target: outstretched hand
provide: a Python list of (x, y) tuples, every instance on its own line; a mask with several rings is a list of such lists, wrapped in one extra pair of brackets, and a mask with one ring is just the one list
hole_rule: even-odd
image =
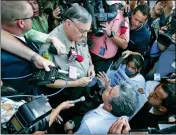
[(102, 84), (105, 89), (109, 88), (111, 83), (111, 81), (108, 77), (104, 72), (99, 72), (99, 74), (97, 74), (97, 78)]

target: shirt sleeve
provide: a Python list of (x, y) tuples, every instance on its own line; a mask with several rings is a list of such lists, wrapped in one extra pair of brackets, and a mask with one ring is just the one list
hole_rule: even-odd
[(37, 43), (48, 43), (46, 41), (49, 35), (50, 34), (46, 34), (32, 29), (26, 33), (25, 32), (25, 36), (28, 37), (26, 38)]
[(73, 134), (91, 134), (91, 133), (86, 123), (84, 123), (86, 122), (82, 123), (78, 130)]
[(129, 19), (127, 18), (125, 18), (125, 23), (124, 24), (126, 28), (127, 28), (125, 33), (120, 35), (120, 37), (124, 39), (128, 42), (129, 42), (129, 38), (130, 38), (129, 34), (130, 32)]

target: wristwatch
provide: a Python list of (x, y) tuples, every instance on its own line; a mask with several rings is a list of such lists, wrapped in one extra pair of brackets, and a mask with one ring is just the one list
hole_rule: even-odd
[(110, 35), (107, 36), (110, 38), (114, 37), (115, 36), (115, 32), (113, 31), (112, 30)]

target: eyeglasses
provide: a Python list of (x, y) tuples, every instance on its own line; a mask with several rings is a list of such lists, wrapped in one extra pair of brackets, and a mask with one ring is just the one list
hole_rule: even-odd
[(68, 18), (68, 19), (72, 21), (77, 28), (81, 34), (85, 34), (89, 31), (84, 30), (86, 31), (82, 31), (76, 24), (72, 19)]
[(22, 20), (33, 19), (35, 17), (33, 16), (29, 17), (20, 19), (16, 19), (13, 21)]

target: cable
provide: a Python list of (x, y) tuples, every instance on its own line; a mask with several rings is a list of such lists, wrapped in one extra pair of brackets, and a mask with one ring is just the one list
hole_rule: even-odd
[[(3, 96), (0, 98), (8, 98), (21, 97), (32, 97), (37, 98), (42, 96), (40, 95), (36, 96), (32, 95), (15, 95), (13, 96)], [(46, 97), (50, 97), (55, 95), (59, 93), (67, 87), (68, 83), (69, 82), (65, 79), (63, 79), (67, 82), (66, 83), (59, 91), (49, 95), (43, 95)]]
[(68, 83), (69, 82), (65, 79), (63, 79), (67, 82), (66, 83), (58, 92), (48, 95), (46, 95), (46, 97), (50, 97), (55, 95), (59, 93), (67, 87)]

